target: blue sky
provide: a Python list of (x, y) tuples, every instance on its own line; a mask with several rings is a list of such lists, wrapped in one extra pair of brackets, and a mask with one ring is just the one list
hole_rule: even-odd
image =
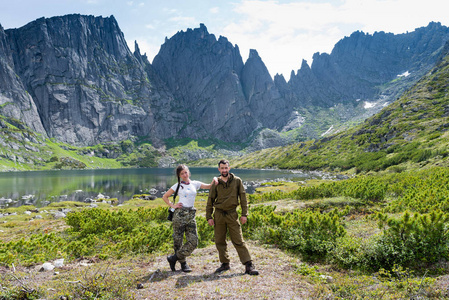
[(303, 0), (296, 1), (282, 0), (191, 0), (69, 0), (0, 0), (0, 23), (4, 29), (20, 27), (40, 17), (50, 17), (76, 13), (107, 17), (114, 14), (131, 50), (134, 51), (134, 41), (137, 40), (142, 53), (146, 53), (151, 63), (166, 38), (171, 37), (179, 31), (184, 31), (188, 28), (198, 28), (200, 23), (204, 23), (211, 34), (226, 36), (232, 44), (238, 45), (244, 62), (248, 57), (250, 49), (256, 49), (272, 75), (283, 74), (287, 81), (292, 70), (297, 71), (300, 67), (303, 58), (312, 64), (312, 56), (314, 52), (329, 53), (339, 40), (358, 30), (371, 34), (377, 31), (391, 32), (396, 34), (412, 31), (416, 28), (428, 25), (432, 21), (439, 22), (449, 27), (449, 2), (445, 0)]

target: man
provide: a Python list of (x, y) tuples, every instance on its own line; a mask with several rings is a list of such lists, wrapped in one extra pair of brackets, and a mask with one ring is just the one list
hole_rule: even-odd
[(213, 183), (209, 193), (206, 209), (206, 218), (210, 226), (214, 226), (215, 242), (219, 255), (221, 265), (216, 271), (217, 274), (230, 269), (230, 261), (227, 249), (226, 236), (228, 229), (230, 238), (239, 256), (240, 260), (245, 266), (245, 273), (251, 275), (258, 275), (259, 273), (254, 267), (247, 247), (243, 239), (241, 227), (236, 209), (239, 204), (239, 197), (242, 213), (240, 220), (241, 224), (245, 224), (247, 220), (248, 209), (247, 204), (246, 193), (240, 178), (229, 172), (230, 170), (229, 161), (225, 160), (221, 160), (218, 164), (218, 169), (221, 175), (218, 179), (218, 184)]

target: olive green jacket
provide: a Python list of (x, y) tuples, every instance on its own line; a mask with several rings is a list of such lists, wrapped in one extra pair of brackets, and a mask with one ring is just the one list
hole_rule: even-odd
[[(241, 179), (233, 174), (229, 173), (227, 182), (222, 181), (219, 177), (218, 184), (213, 183), (210, 189), (207, 203), (206, 208), (206, 220), (212, 219), (212, 215), (214, 208), (225, 211), (231, 211), (236, 210), (237, 206), (240, 204), (242, 209), (242, 216), (247, 216), (248, 212), (248, 208), (245, 190)], [(240, 197), (240, 203), (239, 202)]]

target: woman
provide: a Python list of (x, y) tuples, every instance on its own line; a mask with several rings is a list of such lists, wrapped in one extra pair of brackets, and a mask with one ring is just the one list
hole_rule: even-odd
[[(178, 183), (174, 184), (163, 196), (164, 202), (172, 208), (174, 209), (173, 221), (173, 226), (174, 254), (167, 257), (171, 270), (175, 271), (176, 262), (179, 261), (183, 272), (191, 272), (192, 270), (188, 265), (185, 258), (190, 255), (197, 246), (198, 242), (197, 228), (195, 218), (196, 210), (194, 206), (195, 197), (199, 189), (210, 189), (212, 183), (208, 184), (190, 179), (190, 172), (187, 166), (182, 164), (177, 167), (176, 172)], [(176, 190), (180, 200), (175, 204), (170, 201), (169, 198)], [(217, 182), (217, 178), (215, 176), (212, 182)], [(186, 243), (183, 243), (185, 233)]]

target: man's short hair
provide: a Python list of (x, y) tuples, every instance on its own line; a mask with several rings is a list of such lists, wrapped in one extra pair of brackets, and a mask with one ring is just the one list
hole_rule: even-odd
[(227, 164), (229, 167), (229, 161), (225, 159), (223, 159), (219, 161), (218, 166), (219, 168), (221, 164)]

